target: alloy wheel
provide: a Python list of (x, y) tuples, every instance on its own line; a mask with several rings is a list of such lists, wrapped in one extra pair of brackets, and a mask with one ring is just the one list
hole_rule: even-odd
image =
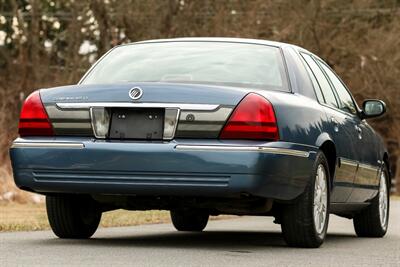
[(387, 226), (387, 222), (388, 202), (388, 194), (387, 190), (386, 177), (385, 172), (382, 171), (380, 177), (379, 199), (379, 212), (380, 220), (382, 228), (386, 230)]
[(314, 196), (314, 202), (313, 213), (315, 229), (317, 234), (321, 235), (324, 231), (326, 220), (327, 213), (328, 197), (326, 175), (326, 171), (323, 165), (321, 163), (317, 169), (315, 181)]

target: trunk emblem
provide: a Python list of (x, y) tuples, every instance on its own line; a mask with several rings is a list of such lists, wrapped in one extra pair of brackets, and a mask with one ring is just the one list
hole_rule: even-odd
[(129, 96), (132, 100), (136, 100), (142, 97), (143, 93), (142, 89), (138, 87), (134, 87), (129, 90)]

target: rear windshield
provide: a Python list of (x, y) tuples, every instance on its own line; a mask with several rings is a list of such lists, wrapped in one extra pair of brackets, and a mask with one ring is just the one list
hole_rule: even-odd
[(155, 82), (188, 83), (221, 85), (288, 91), (287, 81), (281, 54), (279, 48), (265, 45), (219, 42), (162, 42), (158, 43), (151, 43), (135, 44), (117, 47), (105, 56), (91, 71), (81, 84), (106, 84), (110, 83)]

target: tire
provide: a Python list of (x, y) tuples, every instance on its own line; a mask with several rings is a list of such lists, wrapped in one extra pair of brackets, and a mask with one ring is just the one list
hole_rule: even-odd
[(60, 238), (77, 239), (85, 239), (89, 238), (94, 234), (98, 227), (102, 214), (97, 204), (90, 196), (68, 195), (58, 195), (56, 196), (46, 196), (46, 206), (49, 223), (54, 234)]
[(177, 231), (192, 231), (199, 232), (203, 230), (206, 226), (208, 222), (209, 217), (208, 213), (201, 210), (190, 210), (187, 209), (183, 210), (172, 210), (170, 213), (172, 222)]
[[(357, 236), (362, 237), (382, 237), (386, 234), (388, 226), (389, 216), (389, 208), (390, 204), (389, 197), (389, 176), (387, 167), (384, 165), (379, 177), (380, 181), (378, 194), (372, 200), (370, 205), (359, 213), (355, 215), (353, 219), (353, 223)], [(381, 216), (381, 209), (380, 202), (383, 206), (385, 204), (379, 201), (386, 201), (386, 213)]]
[[(315, 248), (320, 247), (324, 240), (325, 239), (329, 220), (329, 188), (330, 174), (327, 159), (321, 151), (317, 153), (312, 172), (311, 178), (305, 189), (305, 192), (292, 204), (288, 204), (283, 207), (281, 226), (284, 239), (288, 245), (294, 247)], [(317, 211), (320, 216), (314, 216)]]

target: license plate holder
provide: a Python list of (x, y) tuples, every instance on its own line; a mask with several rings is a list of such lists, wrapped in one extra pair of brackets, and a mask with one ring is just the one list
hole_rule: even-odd
[(135, 109), (133, 108), (113, 108), (111, 111), (112, 114), (111, 119), (111, 123), (109, 133), (109, 139), (128, 139), (151, 140), (162, 140), (163, 138), (164, 121), (165, 111), (164, 109), (150, 108)]

